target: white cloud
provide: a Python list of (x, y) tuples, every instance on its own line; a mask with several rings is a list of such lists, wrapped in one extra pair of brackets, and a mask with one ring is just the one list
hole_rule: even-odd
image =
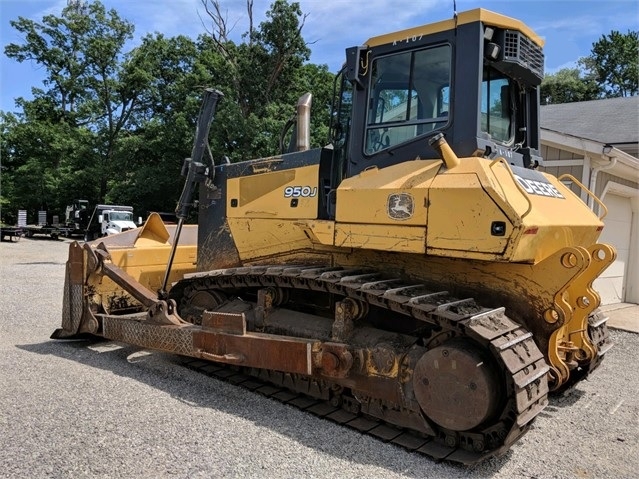
[[(312, 62), (317, 63), (327, 63), (334, 72), (344, 60), (344, 48), (361, 44), (373, 36), (426, 23), (432, 20), (440, 20), (452, 14), (452, 3), (442, 8), (442, 2), (437, 0), (396, 0), (392, 2), (385, 0), (297, 0), (306, 17), (303, 34), (313, 53)], [(116, 8), (124, 19), (137, 18), (136, 36), (140, 37), (147, 33), (160, 32), (167, 36), (186, 34), (193, 38), (210, 28), (210, 24), (203, 25), (208, 19), (201, 0), (158, 0), (152, 1), (102, 0), (108, 8)], [(248, 30), (248, 17), (245, 0), (220, 0), (233, 41), (241, 41), (241, 35)], [(256, 27), (264, 20), (266, 11), (271, 5), (271, 0), (256, 0), (253, 9), (253, 20)], [(436, 15), (429, 15), (434, 10), (439, 10)]]
[(597, 28), (600, 20), (592, 16), (579, 16), (575, 17), (567, 18), (550, 19), (541, 23), (532, 25), (532, 27), (536, 32), (540, 33), (552, 31), (559, 31), (565, 34), (572, 32), (582, 33), (585, 31), (587, 32)]
[(49, 15), (54, 15), (59, 16), (64, 8), (67, 6), (67, 0), (57, 0), (52, 2), (42, 2), (43, 4), (47, 3), (51, 4), (42, 10), (31, 16), (31, 19), (40, 22), (44, 16)]
[[(312, 61), (316, 63), (327, 63), (334, 72), (343, 62), (345, 48), (362, 44), (371, 37), (446, 18), (448, 14), (452, 16), (452, 1), (450, 8), (441, 6), (443, 2), (435, 0), (396, 0), (391, 2), (384, 0), (300, 0), (302, 11), (308, 16), (303, 32), (305, 40), (310, 43), (313, 54)], [(434, 10), (438, 13), (430, 15)]]
[(197, 17), (197, 10), (200, 5), (200, 0), (167, 0), (145, 1), (109, 0), (102, 0), (106, 7), (116, 9), (121, 17), (128, 20), (135, 21), (136, 31), (136, 36), (143, 36), (148, 33), (160, 32), (169, 37), (183, 33), (194, 32), (198, 33), (203, 30), (200, 22)]

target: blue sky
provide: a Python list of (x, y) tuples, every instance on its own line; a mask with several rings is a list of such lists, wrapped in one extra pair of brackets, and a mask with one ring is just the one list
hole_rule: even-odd
[[(612, 30), (639, 30), (639, 0), (457, 0), (457, 10), (462, 11), (480, 7), (523, 20), (545, 40), (546, 71), (551, 73), (561, 68), (573, 65), (578, 58), (588, 55), (594, 42)], [(311, 45), (313, 63), (328, 64), (331, 71), (336, 72), (343, 62), (345, 48), (363, 43), (372, 36), (450, 18), (453, 11), (453, 0), (298, 0), (304, 13), (308, 14), (302, 35)], [(0, 110), (14, 111), (14, 98), (21, 96), (31, 98), (31, 86), (42, 87), (42, 69), (36, 64), (15, 62), (4, 55), (4, 47), (9, 43), (21, 43), (22, 39), (8, 22), (21, 16), (38, 21), (46, 14), (59, 14), (68, 0), (0, 0)], [(101, 0), (106, 7), (116, 9), (121, 17), (136, 24), (136, 39), (156, 31), (169, 36), (185, 34), (194, 38), (208, 28), (203, 22), (206, 16), (200, 0)], [(228, 25), (235, 25), (232, 34), (237, 41), (247, 28), (246, 0), (221, 0), (222, 7), (227, 11)], [(257, 25), (262, 20), (271, 0), (254, 0), (254, 20)]]

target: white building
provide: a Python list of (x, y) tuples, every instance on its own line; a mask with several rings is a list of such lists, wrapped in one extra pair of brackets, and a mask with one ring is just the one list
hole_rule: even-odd
[[(558, 176), (568, 172), (602, 200), (608, 211), (604, 219), (605, 227), (599, 241), (615, 246), (618, 254), (617, 259), (594, 284), (602, 299), (602, 305), (623, 302), (639, 304), (639, 96), (629, 97), (542, 106), (540, 111), (542, 155), (544, 162), (543, 170)], [(604, 211), (587, 193), (573, 183), (571, 187), (599, 215)]]

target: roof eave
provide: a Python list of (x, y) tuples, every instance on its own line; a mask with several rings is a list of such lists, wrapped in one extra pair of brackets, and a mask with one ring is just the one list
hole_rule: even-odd
[(617, 165), (612, 171), (616, 170), (625, 176), (634, 176), (639, 182), (639, 159), (613, 146), (608, 154), (603, 153), (604, 146), (609, 146), (608, 144), (559, 132), (544, 128), (541, 128), (541, 140), (542, 144), (589, 157), (591, 161), (596, 164), (592, 166), (601, 166), (609, 163), (611, 158), (617, 158)]

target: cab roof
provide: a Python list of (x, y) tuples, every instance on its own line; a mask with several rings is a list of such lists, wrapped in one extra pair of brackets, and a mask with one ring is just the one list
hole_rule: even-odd
[[(458, 13), (457, 18), (457, 25), (467, 24), (477, 22), (481, 22), (488, 25), (500, 28), (520, 31), (541, 48), (544, 44), (544, 40), (525, 24), (519, 20), (484, 9), (479, 8)], [(452, 17), (451, 19), (441, 21), (407, 29), (370, 38), (366, 43), (367, 47), (372, 47), (391, 43), (422, 35), (428, 35), (455, 29), (455, 21)]]

